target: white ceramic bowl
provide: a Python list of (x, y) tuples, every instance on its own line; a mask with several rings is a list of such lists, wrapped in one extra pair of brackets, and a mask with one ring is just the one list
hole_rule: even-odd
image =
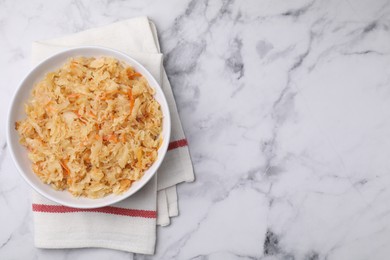
[[(12, 100), (8, 116), (7, 135), (7, 141), (14, 161), (18, 170), (22, 176), (35, 190), (48, 199), (66, 206), (78, 208), (96, 208), (106, 206), (120, 201), (132, 195), (142, 188), (154, 175), (161, 164), (167, 151), (170, 138), (171, 124), (169, 109), (166, 99), (160, 86), (150, 73), (139, 63), (127, 55), (115, 50), (101, 47), (87, 46), (66, 50), (48, 58), (32, 69), (20, 84)], [(163, 129), (162, 133), (163, 139), (163, 143), (158, 152), (158, 158), (150, 168), (145, 172), (143, 177), (138, 181), (134, 182), (129, 190), (120, 195), (111, 195), (98, 199), (91, 199), (82, 197), (78, 198), (74, 197), (67, 191), (57, 191), (41, 181), (31, 169), (31, 163), (27, 156), (27, 149), (19, 144), (19, 136), (14, 127), (15, 122), (27, 117), (24, 111), (24, 105), (28, 99), (35, 84), (43, 78), (47, 72), (53, 71), (59, 68), (71, 57), (77, 56), (94, 57), (105, 56), (109, 56), (125, 62), (134, 68), (144, 76), (148, 81), (151, 87), (156, 90), (155, 98), (161, 106), (163, 117)]]

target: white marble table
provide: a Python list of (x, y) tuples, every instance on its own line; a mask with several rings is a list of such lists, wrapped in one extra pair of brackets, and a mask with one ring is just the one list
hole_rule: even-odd
[[(2, 0), (0, 4), (0, 118), (4, 126), (10, 98), (17, 84), (29, 69), (31, 41), (56, 37), (140, 15), (148, 15), (157, 24), (168, 74), (173, 86), (184, 128), (188, 138), (197, 178), (196, 183), (179, 185), (180, 216), (174, 219), (169, 227), (159, 228), (156, 257), (136, 255), (136, 259), (390, 259), (390, 4), (388, 0), (278, 1), (185, 1), (177, 0), (155, 1), (20, 1)], [(133, 254), (105, 249), (43, 250), (34, 248), (30, 189), (17, 173), (9, 154), (5, 140), (5, 126), (0, 131), (0, 259), (131, 259)]]

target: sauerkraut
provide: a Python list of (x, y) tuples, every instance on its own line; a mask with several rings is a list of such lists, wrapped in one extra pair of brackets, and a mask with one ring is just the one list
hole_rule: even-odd
[(44, 79), (35, 85), (30, 98), (25, 106), (26, 118), (15, 123), (15, 127), (20, 135), (20, 143), (28, 148), (28, 156), (32, 163), (32, 169), (41, 180), (58, 190), (67, 190), (75, 196), (83, 196), (91, 198), (100, 198), (112, 193), (119, 194), (129, 189), (133, 182), (139, 180), (147, 169), (155, 162), (161, 142), (162, 122), (163, 115), (159, 104), (154, 98), (154, 89), (149, 86), (148, 81), (131, 67), (111, 57), (100, 57), (96, 58), (79, 57), (68, 60), (59, 70), (47, 74)]

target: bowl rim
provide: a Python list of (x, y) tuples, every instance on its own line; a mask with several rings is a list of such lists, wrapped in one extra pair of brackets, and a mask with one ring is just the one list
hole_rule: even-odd
[[(82, 45), (84, 46), (67, 48), (52, 55), (46, 58), (30, 69), (19, 83), (12, 96), (8, 110), (6, 124), (6, 138), (9, 148), (12, 160), (16, 166), (17, 170), (24, 180), (37, 192), (44, 197), (52, 201), (65, 206), (82, 209), (88, 209), (104, 207), (114, 204), (126, 199), (135, 194), (141, 189), (154, 177), (162, 163), (168, 150), (169, 141), (171, 136), (171, 119), (169, 107), (164, 91), (159, 83), (149, 71), (139, 62), (124, 52), (111, 48), (94, 45)], [(118, 196), (110, 201), (102, 202), (98, 200), (106, 197), (91, 199), (96, 201), (96, 203), (85, 205), (69, 203), (58, 198), (54, 197), (38, 187), (27, 178), (27, 174), (22, 169), (16, 155), (14, 148), (14, 143), (11, 138), (12, 132), (14, 128), (14, 122), (11, 122), (12, 112), (16, 105), (15, 102), (19, 93), (23, 88), (22, 87), (26, 82), (30, 75), (50, 61), (66, 53), (76, 51), (91, 50), (91, 49), (113, 53), (124, 57), (143, 69), (147, 77), (145, 77), (150, 84), (155, 88), (159, 88), (161, 92), (162, 102), (165, 104), (159, 104), (166, 107), (166, 113), (162, 116), (166, 118), (166, 132), (167, 140), (164, 140), (159, 150), (159, 154), (161, 151), (161, 157), (154, 162), (156, 165), (154, 172), (147, 176), (144, 175), (139, 181), (143, 179), (144, 180), (143, 184), (137, 187), (130, 193), (123, 196)], [(109, 54), (100, 54), (103, 56), (109, 56)], [(129, 64), (128, 65), (133, 66), (133, 64)], [(82, 197), (88, 199), (90, 198)], [(67, 57), (71, 58), (72, 56)]]

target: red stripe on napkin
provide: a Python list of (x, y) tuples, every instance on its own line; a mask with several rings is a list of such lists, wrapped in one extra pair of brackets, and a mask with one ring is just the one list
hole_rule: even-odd
[(170, 150), (181, 147), (187, 146), (188, 144), (186, 139), (182, 139), (180, 140), (171, 142), (170, 144), (169, 142), (168, 150)]
[(32, 208), (34, 212), (55, 213), (60, 213), (83, 212), (90, 212), (105, 213), (117, 215), (136, 217), (151, 218), (157, 218), (157, 211), (131, 209), (116, 207), (108, 206), (100, 208), (90, 209), (83, 209), (68, 207), (60, 205), (33, 204), (32, 203)]

